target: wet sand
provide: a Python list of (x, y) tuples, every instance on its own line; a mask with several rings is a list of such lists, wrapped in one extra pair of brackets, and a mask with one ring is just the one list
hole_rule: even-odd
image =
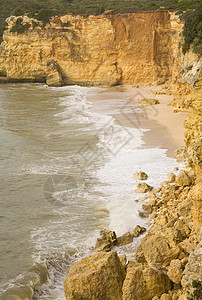
[[(147, 148), (156, 147), (167, 149), (167, 155), (174, 158), (174, 151), (180, 146), (184, 144), (184, 129), (183, 125), (187, 115), (186, 113), (174, 113), (174, 108), (168, 105), (171, 101), (171, 96), (164, 94), (157, 94), (154, 92), (160, 92), (162, 87), (150, 87), (129, 85), (127, 86), (119, 86), (107, 88), (100, 88), (98, 95), (90, 95), (89, 100), (93, 103), (92, 110), (97, 112), (114, 116), (117, 121), (120, 125), (138, 128), (149, 129), (149, 131), (145, 131), (143, 139), (145, 143), (143, 147)], [(161, 104), (144, 106), (141, 103), (141, 99), (158, 99)]]

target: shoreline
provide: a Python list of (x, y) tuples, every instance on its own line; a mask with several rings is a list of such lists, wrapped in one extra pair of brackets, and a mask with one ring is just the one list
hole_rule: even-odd
[[(120, 106), (118, 106), (118, 112), (109, 114), (114, 117), (119, 124), (128, 127), (132, 127), (146, 129), (150, 129), (145, 131), (144, 130), (143, 140), (145, 143), (142, 148), (158, 148), (167, 149), (167, 156), (174, 158), (174, 153), (176, 149), (184, 144), (184, 135), (185, 129), (183, 125), (188, 113), (179, 112), (176, 117), (172, 107), (168, 106), (171, 101), (171, 95), (163, 94), (162, 86), (144, 86), (124, 85), (122, 86), (116, 86), (104, 89), (104, 93), (100, 92), (97, 97), (93, 98), (91, 96), (89, 100), (93, 102), (93, 106), (97, 107), (99, 105), (101, 106), (100, 111), (107, 113), (105, 106), (105, 101), (109, 101), (115, 97), (117, 97), (113, 105), (119, 104), (120, 100)], [(143, 99), (154, 99), (159, 100), (160, 103), (156, 105), (141, 106), (139, 102)], [(92, 111), (97, 111), (93, 107)], [(129, 107), (129, 113), (127, 111)], [(126, 98), (124, 99), (125, 94)]]
[[(117, 250), (114, 246), (130, 245), (133, 239), (132, 232), (128, 232), (117, 238), (114, 231), (107, 230), (101, 231), (101, 238), (97, 238), (95, 253), (82, 259), (72, 265), (64, 282), (64, 288), (66, 299), (73, 300), (78, 296), (87, 299), (93, 299), (95, 295), (99, 299), (122, 300), (177, 300), (200, 299), (202, 285), (199, 271), (201, 242), (192, 219), (191, 194), (196, 192), (197, 176), (192, 169), (182, 170), (176, 175), (172, 173), (168, 174), (166, 181), (161, 183), (159, 188), (142, 191), (145, 195), (142, 207), (146, 214), (150, 215), (149, 220), (152, 220), (152, 225), (142, 238), (139, 246), (134, 252), (135, 261), (127, 258), (126, 254), (118, 256)], [(146, 144), (150, 146), (164, 148), (168, 145), (167, 156), (173, 157), (173, 151), (182, 144), (185, 129), (180, 121), (185, 121), (185, 113), (181, 114), (180, 120), (174, 116), (173, 108), (167, 106), (170, 96), (159, 94), (155, 97), (144, 97), (148, 99), (159, 99), (161, 103), (157, 105), (159, 113), (151, 115), (152, 110), (145, 115), (138, 116), (142, 128), (151, 126), (152, 130), (145, 133), (143, 138)], [(126, 127), (129, 120), (121, 114), (114, 116), (122, 124)], [(140, 235), (146, 231), (140, 226), (132, 231), (139, 230)], [(96, 281), (93, 286), (89, 283), (86, 286), (86, 279), (90, 283), (92, 279)], [(103, 282), (103, 273), (108, 280)], [(140, 185), (145, 187), (144, 180)], [(138, 117), (136, 113), (130, 117)]]

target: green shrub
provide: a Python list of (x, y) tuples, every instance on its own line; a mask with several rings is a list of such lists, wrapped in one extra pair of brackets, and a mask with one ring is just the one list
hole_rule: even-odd
[(23, 24), (23, 20), (22, 18), (18, 18), (14, 26), (12, 27), (11, 32), (15, 33), (16, 32), (19, 34), (21, 34), (25, 32), (27, 30), (28, 30), (31, 25), (29, 23)]
[(199, 54), (200, 55), (202, 55), (202, 45), (201, 47), (202, 41), (202, 10), (201, 8), (191, 12), (191, 13), (185, 16), (185, 23), (183, 31), (184, 39), (183, 49), (183, 53), (185, 53), (189, 50), (191, 45), (192, 45), (193, 51)]
[(199, 280), (193, 280), (192, 283), (193, 289), (194, 287), (194, 291), (193, 293), (194, 299), (199, 300), (201, 300), (202, 290), (202, 282)]

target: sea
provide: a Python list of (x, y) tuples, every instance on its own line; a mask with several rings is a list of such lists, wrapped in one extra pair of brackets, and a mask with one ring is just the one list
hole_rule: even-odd
[[(167, 150), (158, 145), (154, 147), (145, 146), (144, 135), (151, 128), (142, 128), (139, 114), (141, 109), (136, 102), (131, 101), (136, 95), (123, 86), (116, 88), (68, 86), (62, 87), (51, 87), (41, 84), (17, 84), (0, 85), (0, 299), (5, 300), (33, 299), (38, 300), (64, 300), (63, 282), (71, 265), (85, 256), (93, 253), (96, 241), (102, 229), (114, 230), (118, 236), (130, 231), (138, 224), (149, 228), (149, 219), (139, 217), (145, 195), (135, 193), (137, 182), (133, 178), (133, 174), (142, 170), (148, 174), (147, 183), (156, 188), (173, 169), (179, 165), (174, 158), (167, 156)], [(135, 250), (140, 243), (140, 239), (134, 239), (133, 245), (117, 248), (119, 254), (125, 252), (132, 258)], [(156, 108), (153, 113), (159, 113)]]

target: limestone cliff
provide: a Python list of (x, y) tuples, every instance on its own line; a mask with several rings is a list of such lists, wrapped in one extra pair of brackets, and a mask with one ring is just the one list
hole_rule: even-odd
[(73, 84), (88, 85), (108, 85), (142, 83), (150, 84), (153, 83), (162, 83), (170, 77), (170, 49), (169, 45), (170, 37), (168, 33), (170, 29), (170, 14), (166, 11), (160, 11), (158, 12), (144, 12), (121, 14), (105, 14), (97, 16), (87, 16), (89, 17), (66, 15), (53, 17), (48, 25), (44, 29), (40, 22), (36, 20), (23, 17), (23, 24), (30, 24), (30, 28), (23, 33), (12, 32), (12, 29), (20, 17), (11, 17), (7, 19), (8, 26), (8, 30), (4, 32), (3, 42), (0, 49), (0, 76), (1, 81), (29, 81), (46, 82), (51, 85)]

